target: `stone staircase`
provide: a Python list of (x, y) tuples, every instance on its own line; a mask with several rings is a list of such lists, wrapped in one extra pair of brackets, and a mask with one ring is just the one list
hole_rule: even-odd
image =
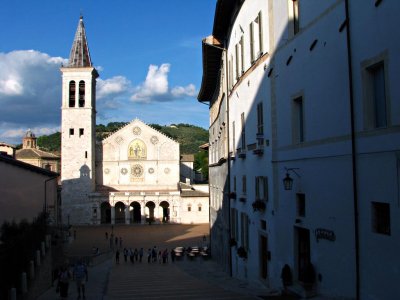
[(236, 293), (211, 284), (190, 275), (181, 270), (177, 265), (180, 262), (163, 264), (145, 262), (132, 264), (123, 262), (118, 265), (114, 265), (111, 271), (106, 296), (103, 298), (107, 300), (120, 299), (177, 299), (182, 300), (189, 299), (193, 300), (200, 299), (233, 299), (240, 299), (244, 300), (257, 298)]

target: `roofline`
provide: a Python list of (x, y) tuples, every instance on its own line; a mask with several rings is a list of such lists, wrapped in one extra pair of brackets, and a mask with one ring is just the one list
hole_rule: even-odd
[(58, 177), (59, 173), (54, 172), (35, 166), (18, 160), (1, 155), (0, 156), (0, 162), (4, 162), (14, 166), (44, 175), (50, 177)]

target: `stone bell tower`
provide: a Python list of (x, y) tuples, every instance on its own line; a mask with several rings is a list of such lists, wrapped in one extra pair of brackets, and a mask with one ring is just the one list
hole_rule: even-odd
[(96, 109), (96, 79), (99, 75), (93, 66), (91, 60), (82, 16), (81, 15), (78, 25), (69, 58), (68, 66), (61, 67), (62, 79), (62, 92), (61, 151), (62, 158), (61, 162), (62, 206), (62, 222), (65, 224), (84, 224), (91, 223), (92, 214), (89, 199), (89, 194), (95, 191), (95, 131)]

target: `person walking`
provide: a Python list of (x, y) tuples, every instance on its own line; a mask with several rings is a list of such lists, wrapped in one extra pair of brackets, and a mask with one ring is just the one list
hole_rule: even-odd
[(116, 264), (119, 264), (119, 260), (120, 254), (119, 250), (117, 248), (115, 256), (116, 262)]
[(174, 249), (173, 250), (172, 248), (170, 253), (172, 264), (175, 260), (175, 253)]
[(152, 255), (152, 251), (149, 247), (147, 254), (147, 259), (149, 264), (151, 261)]
[(88, 280), (88, 273), (86, 265), (85, 265), (81, 259), (80, 259), (76, 265), (75, 266), (73, 272), (73, 277), (76, 282), (78, 294), (78, 298), (76, 299), (81, 299), (81, 294), (84, 300), (85, 298), (85, 284)]
[(71, 277), (71, 275), (67, 265), (63, 265), (65, 266), (62, 266), (58, 275), (58, 280), (57, 291), (59, 291), (61, 300), (62, 299), (67, 299), (68, 297), (69, 282)]
[(133, 265), (134, 262), (134, 253), (131, 247), (129, 250), (129, 254), (130, 260)]

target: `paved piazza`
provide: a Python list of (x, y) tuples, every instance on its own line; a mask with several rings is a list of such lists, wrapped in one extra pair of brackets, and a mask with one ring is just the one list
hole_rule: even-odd
[[(209, 224), (191, 225), (174, 225), (170, 224), (158, 225), (125, 225), (86, 227), (72, 227), (71, 232), (72, 238), (76, 233), (76, 239), (71, 241), (66, 248), (67, 258), (73, 259), (92, 255), (93, 247), (98, 247), (101, 254), (88, 269), (89, 273), (89, 279), (87, 286), (86, 299), (107, 300), (118, 299), (262, 299), (256, 296), (269, 294), (267, 289), (251, 286), (236, 279), (231, 278), (225, 273), (210, 259), (204, 259), (198, 256), (192, 260), (184, 257), (172, 263), (169, 256), (169, 262), (165, 264), (155, 263), (147, 263), (147, 255), (145, 251), (142, 263), (137, 262), (133, 264), (129, 262), (125, 263), (121, 252), (119, 265), (115, 263), (115, 241), (113, 241), (113, 249), (110, 250), (110, 241), (106, 237), (106, 231), (109, 239), (111, 234), (122, 239), (122, 246), (117, 245), (120, 250), (126, 247), (134, 249), (142, 247), (146, 250), (154, 246), (158, 249), (171, 249), (177, 247), (202, 246), (208, 243)], [(54, 286), (38, 298), (43, 300), (58, 299)], [(75, 282), (71, 281), (69, 288), (69, 299), (77, 299)]]

